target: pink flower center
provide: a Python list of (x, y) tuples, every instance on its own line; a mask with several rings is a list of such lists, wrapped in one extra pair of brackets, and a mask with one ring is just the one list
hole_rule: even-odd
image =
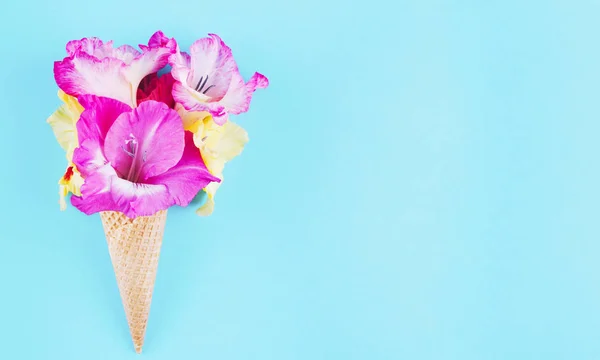
[(129, 139), (125, 140), (125, 145), (122, 146), (122, 150), (129, 156), (132, 158), (131, 166), (130, 167), (126, 178), (125, 179), (134, 183), (138, 180), (143, 163), (146, 162), (146, 158), (147, 154), (145, 150), (141, 155), (138, 149), (138, 142), (134, 135), (130, 133)]

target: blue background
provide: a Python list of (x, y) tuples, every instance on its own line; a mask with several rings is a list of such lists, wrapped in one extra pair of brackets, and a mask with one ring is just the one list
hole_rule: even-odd
[(249, 131), (251, 140), (242, 156), (228, 165), (213, 217), (199, 219), (191, 209), (173, 209), (169, 215), (143, 359), (377, 360), (392, 359), (600, 359), (600, 299), (600, 163), (600, 82), (599, 3), (592, 1), (408, 1), (376, 0), (354, 4), (347, 0), (168, 2), (151, 1), (51, 2), (24, 0), (4, 4), (1, 11), (0, 136), (2, 207), (0, 211), (0, 359), (135, 359), (98, 215), (87, 217), (72, 208), (59, 213), (56, 182), (64, 169), (64, 156), (45, 121), (58, 105), (51, 62), (64, 56), (64, 44), (71, 39), (93, 35), (123, 43), (141, 44), (158, 28), (187, 46), (210, 31), (220, 34), (231, 47), (246, 79), (256, 70), (269, 76), (271, 87), (256, 93), (250, 112), (234, 118)]

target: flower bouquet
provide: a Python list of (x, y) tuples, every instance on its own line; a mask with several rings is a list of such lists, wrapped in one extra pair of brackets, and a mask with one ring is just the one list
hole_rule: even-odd
[(223, 181), (223, 170), (226, 163), (241, 153), (248, 140), (247, 132), (229, 120), (230, 115), (247, 112), (254, 90), (268, 87), (268, 78), (256, 72), (246, 83), (239, 71), (230, 49), (217, 35), (211, 34), (194, 42), (187, 53), (182, 51), (175, 40), (158, 31), (150, 37), (147, 45), (139, 45), (140, 51), (129, 45), (114, 47), (112, 41), (105, 42), (95, 37), (67, 42), (67, 57), (54, 63), (54, 77), (59, 88), (58, 95), (63, 103), (48, 119), (57, 140), (66, 153), (67, 167), (59, 182), (59, 202), (61, 210), (66, 209), (66, 197), (71, 194), (70, 201), (73, 206), (87, 215), (99, 213), (103, 226), (119, 289), (136, 352), (141, 352), (144, 339), (168, 208), (175, 205), (186, 207), (201, 192), (206, 192), (206, 202), (195, 212), (201, 216), (213, 213), (215, 192)]

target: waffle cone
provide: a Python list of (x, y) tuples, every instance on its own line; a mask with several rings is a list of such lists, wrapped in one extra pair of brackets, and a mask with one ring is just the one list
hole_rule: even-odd
[(119, 212), (101, 212), (100, 214), (112, 262), (130, 331), (136, 353), (141, 353), (145, 335), (159, 258), (167, 212), (163, 210), (151, 216), (139, 217), (132, 220)]

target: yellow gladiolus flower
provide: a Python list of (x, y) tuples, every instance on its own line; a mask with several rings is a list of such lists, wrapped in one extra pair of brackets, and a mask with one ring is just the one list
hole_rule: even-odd
[(58, 142), (66, 153), (69, 163), (72, 159), (73, 150), (78, 146), (78, 142), (76, 124), (80, 116), (84, 109), (75, 98), (66, 94), (62, 90), (58, 90), (58, 97), (65, 103), (59, 107), (47, 120), (51, 127)]
[(63, 176), (59, 181), (59, 202), (60, 208), (63, 212), (66, 208), (66, 202), (65, 198), (70, 192), (77, 196), (81, 196), (80, 189), (84, 181), (80, 174), (74, 166), (70, 165)]
[(210, 183), (204, 190), (207, 195), (206, 203), (195, 211), (198, 215), (205, 216), (212, 214), (214, 207), (214, 197), (217, 190), (223, 182), (223, 170), (226, 163), (241, 153), (245, 145), (249, 140), (246, 131), (238, 125), (229, 121), (222, 125), (217, 125), (214, 121), (209, 112), (188, 112), (181, 106), (177, 104), (176, 108), (183, 120), (185, 130), (191, 131), (194, 135), (194, 143), (200, 150), (202, 157), (207, 168), (211, 174), (220, 178), (220, 183), (214, 182)]
[(66, 153), (66, 157), (69, 164), (64, 174), (59, 180), (59, 204), (61, 210), (66, 210), (66, 205), (65, 197), (70, 193), (80, 196), (80, 188), (83, 183), (83, 179), (72, 162), (73, 153), (78, 144), (76, 124), (80, 116), (84, 109), (74, 97), (70, 96), (59, 90), (58, 97), (65, 103), (59, 107), (47, 120), (51, 127), (58, 142)]

